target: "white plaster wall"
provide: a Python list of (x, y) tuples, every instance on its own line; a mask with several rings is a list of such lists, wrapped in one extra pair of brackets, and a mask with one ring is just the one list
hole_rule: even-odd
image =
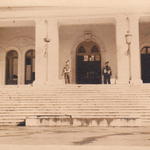
[(145, 46), (150, 46), (150, 20), (149, 18), (149, 22), (144, 22), (146, 23), (142, 22), (140, 23), (139, 28), (139, 33), (140, 45), (140, 49), (141, 49)]
[(115, 78), (116, 76), (117, 71), (116, 53), (115, 29), (115, 25), (113, 24), (104, 24), (98, 25), (94, 24), (92, 25), (80, 25), (64, 26), (60, 26), (59, 30), (60, 52), (60, 56), (59, 54), (60, 60), (59, 66), (60, 64), (60, 78), (62, 78), (61, 75), (62, 70), (66, 59), (73, 59), (73, 61), (71, 61), (72, 65), (72, 77), (73, 81), (71, 82), (75, 82), (75, 56), (75, 52), (78, 45), (82, 40), (84, 36), (84, 32), (86, 31), (90, 31), (95, 37), (96, 42), (100, 48), (101, 54), (102, 66), (103, 66), (105, 61), (109, 61), (112, 68), (112, 72), (113, 72), (112, 78)]
[(18, 76), (19, 84), (24, 84), (24, 66), (25, 68), (24, 60), (24, 56), (26, 51), (30, 49), (36, 49), (34, 48), (35, 38), (35, 34), (34, 27), (11, 27), (7, 28), (0, 28), (0, 50), (1, 48), (0, 55), (0, 84), (5, 84), (5, 59), (7, 51), (12, 50), (16, 50), (18, 53), (19, 58), (18, 59)]

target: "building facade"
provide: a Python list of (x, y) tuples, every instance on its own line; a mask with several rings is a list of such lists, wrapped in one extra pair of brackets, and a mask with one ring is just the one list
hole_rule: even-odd
[[(111, 80), (112, 84), (135, 84), (150, 83), (150, 14), (150, 10), (148, 13), (147, 4), (135, 7), (121, 6), (122, 7), (114, 6), (110, 7), (108, 3), (103, 3), (102, 8), (97, 1), (93, 6), (85, 5), (81, 6), (72, 2), (72, 6), (66, 3), (60, 5), (58, 2), (54, 4), (44, 5), (35, 5), (27, 6), (15, 5), (8, 8), (6, 4), (0, 8), (0, 85), (21, 85), (34, 83), (32, 85), (59, 84), (64, 84), (64, 80), (62, 75), (62, 71), (66, 60), (70, 60), (71, 74), (70, 72), (71, 84), (103, 84), (102, 68), (107, 60), (112, 68), (112, 76)], [(142, 9), (139, 11), (140, 6)]]

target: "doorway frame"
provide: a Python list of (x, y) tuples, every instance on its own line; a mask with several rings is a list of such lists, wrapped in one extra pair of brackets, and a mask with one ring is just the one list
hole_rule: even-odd
[[(70, 54), (71, 57), (68, 59), (72, 60), (69, 62), (71, 62), (70, 64), (72, 72), (71, 73), (71, 82), (72, 84), (76, 84), (76, 51), (79, 44), (85, 41), (85, 38), (83, 33), (82, 35), (75, 39), (73, 43), (74, 43), (71, 49)], [(101, 67), (103, 63), (103, 59), (105, 54), (104, 54), (106, 50), (104, 42), (99, 38), (92, 34), (92, 36), (91, 41), (92, 41), (97, 44), (100, 49), (101, 61)], [(100, 68), (102, 69), (102, 67)], [(102, 70), (101, 71), (102, 74)]]
[[(78, 72), (77, 74), (77, 69), (78, 65), (77, 58), (80, 54), (78, 52), (80, 46), (84, 45), (84, 43), (88, 42), (87, 43), (89, 42), (94, 45), (93, 46), (97, 45), (95, 46), (98, 48), (98, 52), (97, 53), (99, 56), (99, 62), (100, 76), (100, 81), (101, 83), (92, 83), (95, 84), (102, 84), (102, 67), (101, 54), (101, 49), (97, 43), (91, 40), (88, 41), (84, 40), (83, 42), (79, 43), (79, 44), (76, 49), (76, 57), (75, 55), (76, 59), (75, 57), (76, 61), (75, 68), (76, 68), (75, 72), (76, 76), (76, 81), (75, 79), (76, 83), (76, 84), (80, 84), (81, 83), (77, 83), (78, 78), (77, 80), (78, 77), (77, 76)], [(89, 48), (89, 51), (87, 52), (85, 48), (85, 51), (88, 56), (92, 54), (92, 45), (90, 50)], [(85, 83), (83, 84), (87, 84), (89, 83)], [(82, 53), (81, 56), (83, 55), (84, 56)], [(91, 82), (90, 84), (92, 84)]]

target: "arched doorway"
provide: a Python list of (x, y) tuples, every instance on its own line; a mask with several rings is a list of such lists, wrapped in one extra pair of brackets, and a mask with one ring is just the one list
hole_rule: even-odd
[(28, 50), (25, 55), (25, 84), (31, 84), (35, 79), (35, 50)]
[(14, 50), (9, 50), (11, 51), (7, 52), (6, 57), (6, 70), (5, 83), (11, 85), (17, 84), (18, 82), (18, 53)]
[(100, 51), (98, 46), (95, 42), (91, 41), (84, 41), (77, 47), (76, 56), (76, 83), (79, 84), (100, 84), (101, 82), (101, 62)]
[(142, 48), (141, 51), (141, 74), (143, 82), (144, 83), (150, 83), (150, 46), (146, 46)]

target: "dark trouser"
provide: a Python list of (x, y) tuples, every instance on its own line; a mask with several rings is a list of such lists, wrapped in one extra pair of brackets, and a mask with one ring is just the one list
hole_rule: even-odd
[(65, 73), (64, 76), (65, 80), (65, 84), (69, 84), (70, 82), (70, 77), (68, 73)]
[(110, 75), (104, 75), (104, 84), (111, 84), (110, 79)]

